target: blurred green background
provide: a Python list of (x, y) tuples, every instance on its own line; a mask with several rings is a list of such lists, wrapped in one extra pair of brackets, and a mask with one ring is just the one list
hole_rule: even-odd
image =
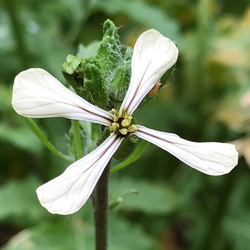
[[(0, 0), (0, 243), (1, 249), (39, 249), (43, 250), (94, 249), (94, 232), (91, 200), (76, 214), (68, 216), (51, 215), (40, 205), (36, 197), (35, 190), (39, 185), (63, 172), (69, 164), (48, 151), (30, 130), (23, 117), (18, 116), (10, 106), (13, 81), (16, 74), (29, 67), (42, 67), (64, 82), (60, 67), (68, 54), (77, 52), (79, 44), (87, 45), (102, 38), (102, 25), (108, 17), (120, 28), (119, 33), (123, 43), (132, 46), (141, 32), (152, 27), (177, 42), (180, 52), (174, 76), (168, 81), (168, 85), (147, 105), (136, 113), (137, 120), (144, 125), (155, 129), (175, 133), (186, 139), (196, 141), (229, 141), (235, 143), (241, 155), (238, 166), (228, 175), (219, 177), (210, 177), (192, 169), (157, 147), (150, 145), (139, 160), (122, 170), (110, 175), (110, 202), (122, 195), (123, 201), (109, 216), (109, 250), (141, 249), (145, 250), (214, 249), (233, 249), (242, 250), (249, 249), (250, 241), (250, 174), (249, 170), (250, 158), (250, 85), (249, 81), (250, 35), (250, 5), (248, 0), (229, 0), (225, 1), (207, 0), (77, 0), (23, 0)], [(68, 144), (67, 134), (70, 124), (66, 119), (58, 118), (36, 120), (53, 144), (63, 152), (67, 152)]]

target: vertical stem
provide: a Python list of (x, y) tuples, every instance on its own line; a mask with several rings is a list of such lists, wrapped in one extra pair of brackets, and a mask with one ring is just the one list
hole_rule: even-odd
[(98, 250), (107, 250), (108, 232), (108, 185), (110, 166), (111, 160), (107, 165), (101, 177), (98, 182), (92, 195), (92, 200), (94, 209), (95, 227), (95, 249)]
[(79, 122), (78, 120), (71, 120), (72, 124), (74, 140), (74, 144), (75, 154), (76, 159), (80, 159), (83, 155), (83, 152), (81, 138), (81, 131), (80, 127)]
[(208, 80), (207, 78), (208, 76), (205, 69), (205, 63), (208, 51), (210, 35), (209, 37), (209, 28), (210, 18), (211, 4), (210, 0), (200, 0), (197, 6), (197, 22), (198, 20), (197, 27), (197, 47), (196, 66), (195, 68), (197, 84), (196, 87), (198, 88), (199, 92), (198, 94), (200, 95), (202, 99), (207, 97)]

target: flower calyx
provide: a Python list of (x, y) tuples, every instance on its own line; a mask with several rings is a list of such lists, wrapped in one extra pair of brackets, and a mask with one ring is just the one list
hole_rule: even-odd
[(118, 112), (116, 109), (112, 109), (111, 111), (114, 115), (113, 121), (110, 127), (112, 132), (116, 133), (114, 134), (119, 134), (123, 136), (126, 136), (136, 131), (137, 130), (137, 126), (132, 122), (132, 116), (128, 115), (126, 111), (126, 110), (125, 106), (122, 111)]

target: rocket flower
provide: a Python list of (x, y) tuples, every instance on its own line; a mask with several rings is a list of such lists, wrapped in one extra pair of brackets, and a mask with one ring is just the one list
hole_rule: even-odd
[(189, 166), (203, 173), (210, 175), (222, 175), (231, 171), (238, 161), (238, 154), (233, 145), (227, 143), (209, 142), (193, 142), (182, 139), (178, 135), (154, 130), (135, 123), (133, 117), (133, 113), (148, 93), (153, 89), (165, 72), (177, 62), (178, 50), (174, 43), (155, 30), (151, 29), (141, 34), (136, 43), (133, 51), (131, 79), (128, 89), (119, 109), (113, 109), (109, 112), (87, 101), (67, 88), (45, 70), (32, 68), (22, 72), (17, 75), (14, 82), (12, 104), (17, 113), (23, 116), (33, 118), (61, 117), (78, 120), (83, 120), (103, 125), (110, 128), (110, 134), (96, 149), (73, 163), (59, 176), (40, 186), (36, 191), (40, 202), (50, 213), (61, 214), (71, 214), (79, 210), (89, 198), (107, 164), (125, 139), (133, 135), (150, 142), (170, 153)]

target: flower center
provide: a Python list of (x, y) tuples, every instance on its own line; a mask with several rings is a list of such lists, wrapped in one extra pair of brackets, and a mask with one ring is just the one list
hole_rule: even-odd
[(116, 134), (120, 134), (124, 136), (125, 136), (136, 131), (137, 130), (137, 126), (134, 124), (132, 124), (132, 116), (127, 115), (125, 106), (124, 109), (119, 113), (116, 109), (112, 109), (111, 111), (114, 115), (114, 119), (111, 125), (111, 130)]

